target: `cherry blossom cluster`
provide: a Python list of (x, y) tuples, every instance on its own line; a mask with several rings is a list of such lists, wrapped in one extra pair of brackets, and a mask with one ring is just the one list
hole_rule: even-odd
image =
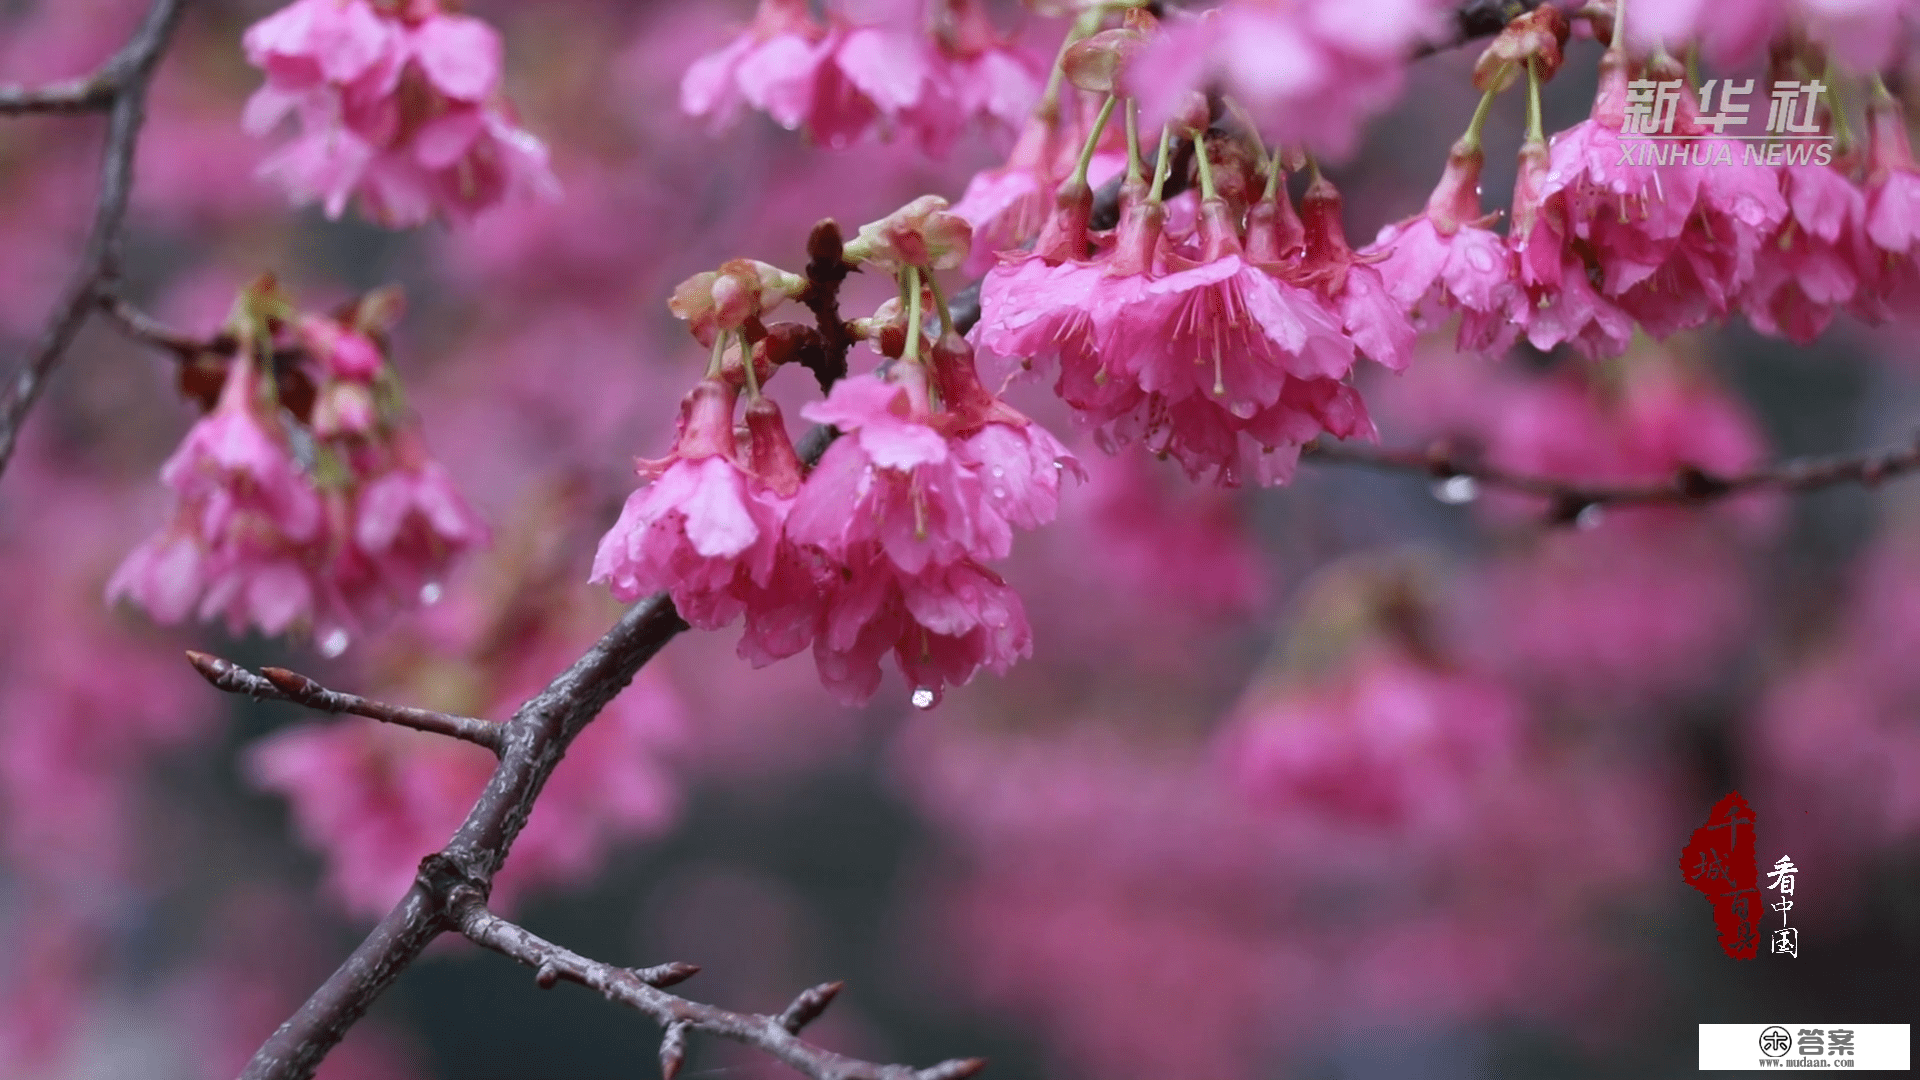
[(329, 316), (298, 312), (268, 277), (242, 291), (227, 330), (233, 349), (222, 365), (183, 367), (182, 385), (209, 407), (160, 471), (175, 503), (169, 523), (128, 555), (107, 585), (108, 599), (130, 598), (161, 623), (222, 616), (231, 632), (305, 630), (327, 654), (338, 654), (365, 625), (440, 597), (442, 577), (457, 556), (487, 541), (487, 529), (455, 489), (445, 469), (429, 455), (381, 343), (399, 305), (396, 291), (375, 292)]
[(788, 129), (803, 130), (820, 145), (843, 149), (871, 136), (908, 135), (933, 152), (944, 152), (970, 123), (981, 120), (1011, 128), (1020, 124), (1040, 91), (1034, 64), (1006, 41), (987, 18), (982, 0), (880, 0), (871, 4), (828, 2), (823, 20), (806, 0), (762, 0), (753, 20), (732, 42), (694, 62), (681, 83), (681, 104), (685, 112), (723, 126), (734, 121), (744, 104), (763, 112)]
[[(1192, 476), (1234, 486), (1250, 478), (1264, 485), (1288, 481), (1302, 446), (1326, 432), (1342, 438), (1374, 434), (1362, 402), (1346, 379), (1363, 356), (1396, 370), (1408, 361), (1416, 332), (1376, 268), (1353, 252), (1341, 223), (1341, 196), (1316, 167), (1298, 210), (1287, 192), (1283, 153), (1266, 154), (1239, 138), (1211, 138), (1206, 100), (1192, 95), (1182, 116), (1161, 128), (1159, 163), (1149, 184), (1140, 151), (1133, 99), (1122, 96), (1130, 65), (1157, 33), (1153, 17), (1133, 11), (1122, 28), (1100, 31), (1064, 51), (1063, 68), (1078, 90), (1107, 95), (1072, 173), (1059, 183), (1052, 211), (1032, 237), (1004, 224), (995, 233), (1030, 246), (1006, 248), (981, 285), (982, 318), (973, 338), (983, 352), (1023, 368), (1054, 367), (1056, 391), (1109, 448), (1135, 442), (1179, 460)], [(1124, 99), (1129, 151), (1117, 226), (1104, 234), (1091, 231), (1090, 168), (1102, 129)], [(1176, 129), (1189, 143), (1200, 190), (1176, 206), (1164, 197)], [(1052, 187), (1042, 159), (1027, 167), (1035, 188)]]
[[(881, 682), (880, 660), (891, 651), (923, 708), (983, 666), (1002, 672), (1031, 650), (1031, 633), (1018, 595), (986, 564), (1009, 555), (1014, 531), (1048, 523), (1057, 511), (1062, 475), (1080, 466), (1052, 435), (988, 391), (978, 379), (971, 347), (957, 332), (934, 272), (958, 267), (968, 253), (971, 229), (941, 199), (929, 195), (864, 228), (844, 250), (846, 262), (895, 276), (901, 291), (872, 317), (852, 323), (883, 359), (877, 370), (841, 379), (801, 414), (841, 432), (810, 470), (797, 456), (778, 406), (759, 389), (780, 364), (794, 359), (792, 324), (768, 328), (760, 317), (810, 287), (806, 279), (751, 260), (735, 260), (681, 284), (670, 307), (712, 351), (707, 374), (684, 398), (672, 452), (637, 467), (649, 484), (633, 493), (595, 558), (593, 576), (627, 602), (664, 589), (690, 625), (713, 630), (744, 618), (741, 654), (759, 666), (812, 647), (823, 682), (850, 704), (869, 699)], [(938, 311), (938, 334), (928, 333), (928, 311)]]
[(557, 193), (544, 143), (519, 126), (500, 90), (503, 48), (499, 33), (480, 19), (450, 11), (438, 0), (299, 0), (251, 27), (242, 38), (248, 61), (265, 72), (268, 79), (247, 104), (243, 125), (253, 135), (268, 135), (291, 113), (302, 130), (262, 165), (261, 174), (280, 183), (297, 202), (321, 202), (329, 218), (337, 218), (352, 197), (370, 219), (393, 228), (416, 226), (437, 215), (462, 222), (510, 197)]
[[(1483, 57), (1475, 76), (1486, 96), (1422, 214), (1388, 227), (1370, 249), (1396, 298), (1425, 314), (1458, 311), (1461, 348), (1501, 352), (1521, 334), (1540, 350), (1567, 344), (1593, 358), (1613, 357), (1626, 351), (1637, 329), (1659, 339), (1742, 314), (1756, 329), (1804, 344), (1816, 338), (1842, 309), (1873, 325), (1914, 309), (1916, 221), (1910, 203), (1917, 176), (1898, 102), (1870, 76), (1865, 145), (1855, 143), (1843, 104), (1823, 114), (1836, 128), (1830, 162), (1817, 160), (1806, 143), (1793, 154), (1763, 155), (1705, 123), (1683, 66), (1660, 51), (1647, 58), (1628, 53), (1623, 19), (1614, 21), (1590, 118), (1548, 140), (1541, 126), (1538, 86), (1558, 68), (1569, 27), (1554, 8), (1544, 7), (1510, 25)], [(1516, 82), (1524, 70), (1529, 91), (1529, 125), (1504, 238), (1491, 230), (1479, 203), (1480, 127), (1493, 94)], [(1671, 137), (1646, 138), (1627, 128), (1632, 81), (1680, 86)], [(1822, 57), (1804, 44), (1774, 50), (1773, 71), (1784, 76), (1832, 74)]]

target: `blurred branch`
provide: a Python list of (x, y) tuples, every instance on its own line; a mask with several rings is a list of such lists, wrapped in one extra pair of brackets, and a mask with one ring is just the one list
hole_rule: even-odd
[(204, 353), (231, 353), (234, 347), (233, 340), (225, 335), (203, 340), (170, 327), (137, 307), (114, 291), (103, 289), (96, 298), (101, 310), (124, 335), (137, 342), (172, 352), (185, 361)]
[(222, 690), (255, 698), (286, 701), (329, 713), (357, 715), (400, 726), (468, 741), (500, 754), (503, 727), (490, 721), (410, 707), (391, 705), (332, 690), (303, 675), (281, 668), (267, 667), (258, 675), (228, 661), (202, 652), (188, 651), (189, 661), (209, 683)]
[(1920, 470), (1920, 435), (1906, 446), (1851, 456), (1786, 460), (1763, 468), (1721, 476), (1688, 466), (1663, 480), (1628, 483), (1595, 483), (1516, 473), (1480, 462), (1442, 440), (1423, 450), (1395, 450), (1340, 443), (1315, 442), (1304, 449), (1304, 460), (1390, 471), (1422, 473), (1437, 480), (1469, 479), (1482, 486), (1552, 499), (1556, 520), (1569, 521), (1589, 507), (1623, 505), (1700, 505), (1741, 493), (1762, 490), (1803, 492), (1852, 483), (1871, 487), (1886, 479)]
[(98, 296), (117, 277), (123, 225), (131, 188), (135, 151), (152, 74), (172, 35), (185, 0), (156, 0), (130, 40), (95, 74), (78, 82), (33, 90), (0, 87), (0, 113), (108, 109), (108, 125), (93, 223), (77, 270), (64, 289), (40, 335), (20, 367), (0, 392), (0, 473), (5, 470), (17, 441), (19, 428), (94, 307)]
[(535, 969), (542, 987), (564, 979), (598, 991), (610, 1000), (645, 1013), (665, 1029), (661, 1050), (662, 1072), (666, 1080), (674, 1080), (684, 1060), (686, 1035), (699, 1032), (739, 1042), (763, 1051), (814, 1080), (956, 1080), (976, 1074), (986, 1063), (980, 1059), (954, 1060), (920, 1071), (904, 1065), (878, 1065), (833, 1053), (797, 1037), (802, 1027), (822, 1013), (838, 990), (838, 983), (806, 990), (779, 1016), (737, 1013), (678, 997), (661, 988), (697, 972), (691, 965), (670, 965), (638, 971), (591, 960), (546, 940), (488, 911), (479, 892), (458, 889), (452, 899), (452, 916), (460, 932), (473, 941)]
[(1455, 48), (1475, 40), (1496, 35), (1514, 18), (1538, 8), (1544, 0), (1466, 0), (1454, 10), (1449, 35), (1442, 39), (1419, 47), (1414, 54), (1416, 60)]

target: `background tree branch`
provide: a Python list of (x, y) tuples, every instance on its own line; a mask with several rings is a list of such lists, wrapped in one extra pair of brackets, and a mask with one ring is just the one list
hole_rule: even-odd
[[(1571, 520), (1588, 507), (1635, 505), (1700, 505), (1742, 493), (1764, 490), (1802, 492), (1855, 483), (1867, 486), (1920, 469), (1920, 438), (1919, 434), (1909, 445), (1847, 456), (1791, 459), (1741, 473), (1718, 475), (1689, 466), (1664, 479), (1622, 483), (1599, 483), (1517, 473), (1482, 463), (1441, 441), (1423, 450), (1378, 448), (1358, 444), (1317, 442), (1306, 447), (1302, 460), (1386, 471), (1423, 473), (1439, 481), (1465, 479), (1481, 486), (1551, 499), (1556, 520)], [(1475, 489), (1467, 488), (1456, 501), (1470, 501)]]
[(598, 991), (612, 1001), (634, 1008), (658, 1022), (668, 1032), (662, 1046), (662, 1070), (667, 1080), (673, 1080), (683, 1062), (685, 1032), (705, 1033), (756, 1047), (814, 1080), (956, 1080), (973, 1075), (986, 1066), (983, 1059), (956, 1059), (921, 1070), (899, 1065), (878, 1065), (831, 1052), (800, 1039), (797, 1032), (822, 1013), (838, 989), (838, 983), (806, 990), (780, 1016), (738, 1013), (687, 1000), (664, 991), (659, 973), (676, 975), (691, 965), (670, 965), (642, 972), (594, 961), (541, 938), (487, 910), (481, 897), (470, 891), (460, 891), (454, 896), (454, 920), (463, 934), (475, 942), (535, 969), (542, 986), (563, 978)]
[(33, 90), (0, 87), (0, 113), (81, 111), (107, 107), (108, 121), (93, 223), (79, 265), (22, 364), (0, 391), (0, 473), (4, 472), (17, 441), (19, 428), (100, 297), (118, 275), (123, 226), (132, 183), (135, 154), (150, 80), (176, 26), (185, 0), (156, 0), (127, 44), (95, 74), (79, 81)]

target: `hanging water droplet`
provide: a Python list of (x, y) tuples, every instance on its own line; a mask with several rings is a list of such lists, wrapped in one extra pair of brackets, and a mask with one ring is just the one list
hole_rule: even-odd
[(1250, 419), (1258, 412), (1257, 407), (1253, 402), (1242, 401), (1233, 403), (1229, 410), (1231, 414), (1240, 419)]
[(421, 604), (425, 606), (431, 606), (439, 602), (444, 594), (443, 586), (436, 582), (429, 582), (422, 586), (419, 596)]
[(1605, 515), (1604, 508), (1598, 504), (1589, 504), (1580, 511), (1575, 518), (1574, 524), (1579, 530), (1590, 530), (1596, 528), (1603, 522)]
[(916, 708), (925, 709), (931, 709), (935, 701), (935, 693), (930, 689), (922, 687), (914, 690), (911, 696), (912, 703)]
[(1478, 482), (1473, 476), (1459, 475), (1436, 482), (1432, 487), (1433, 496), (1439, 501), (1448, 505), (1463, 505), (1473, 502), (1478, 496)]
[(344, 630), (339, 628), (334, 628), (324, 635), (318, 644), (319, 650), (323, 656), (331, 659), (340, 656), (348, 647), (350, 640), (348, 633)]

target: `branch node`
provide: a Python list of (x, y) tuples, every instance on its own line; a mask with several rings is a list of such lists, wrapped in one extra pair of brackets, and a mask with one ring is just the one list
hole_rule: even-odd
[(844, 988), (844, 981), (835, 981), (818, 985), (800, 993), (777, 1019), (778, 1024), (790, 1033), (798, 1034), (800, 1030), (820, 1016)]
[(560, 971), (551, 964), (542, 964), (538, 969), (535, 976), (536, 985), (542, 989), (551, 989), (558, 981), (560, 977)]
[(663, 1080), (673, 1080), (678, 1074), (684, 1062), (686, 1051), (688, 1025), (683, 1022), (676, 1022), (669, 1025), (666, 1029), (661, 1042), (659, 1054)]
[(987, 1066), (987, 1060), (983, 1058), (968, 1058), (966, 1059), (951, 1059), (918, 1072), (916, 1080), (960, 1080), (977, 1075)]
[(1599, 505), (1581, 493), (1569, 491), (1559, 493), (1553, 496), (1547, 514), (1549, 524), (1556, 526), (1567, 526), (1577, 524), (1589, 509)]
[(659, 989), (663, 989), (684, 982), (700, 972), (700, 965), (683, 962), (670, 962), (665, 964), (642, 969), (629, 969), (632, 975), (643, 984)]
[(1706, 501), (1726, 495), (1732, 490), (1732, 485), (1724, 479), (1707, 473), (1696, 466), (1689, 464), (1678, 469), (1675, 478), (1675, 487), (1684, 499), (1692, 501)]

